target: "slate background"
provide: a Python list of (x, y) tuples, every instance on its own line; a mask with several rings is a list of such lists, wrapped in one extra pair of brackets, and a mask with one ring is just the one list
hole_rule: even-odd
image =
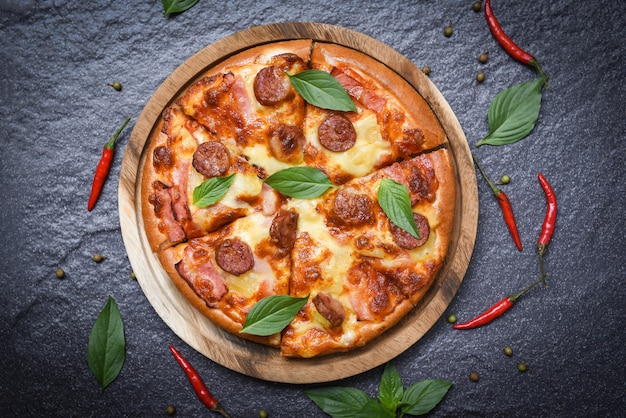
[[(286, 21), (316, 21), (355, 29), (390, 45), (419, 66), (431, 66), (431, 78), (455, 111), (472, 149), (494, 179), (508, 173), (514, 180), (504, 188), (514, 204), (525, 250), (515, 250), (488, 186), (479, 178), (479, 226), (472, 260), (463, 284), (444, 316), (421, 340), (394, 360), (405, 385), (427, 378), (449, 379), (454, 385), (432, 416), (541, 416), (594, 417), (626, 415), (624, 364), (625, 193), (626, 109), (624, 97), (626, 3), (617, 1), (494, 1), (494, 11), (512, 38), (536, 55), (551, 78), (537, 126), (525, 140), (503, 147), (474, 146), (488, 131), (487, 113), (491, 100), (504, 88), (535, 77), (533, 70), (512, 60), (492, 38), (482, 14), (471, 11), (472, 1), (323, 2), (238, 1), (214, 2), (203, 0), (185, 14), (164, 18), (160, 1), (72, 1), (0, 0), (0, 286), (0, 410), (4, 416), (123, 417), (164, 417), (167, 404), (175, 404), (181, 417), (213, 416), (199, 403), (166, 346), (172, 342), (192, 361), (214, 393), (234, 417), (253, 417), (263, 407), (274, 417), (319, 417), (324, 415), (302, 392), (310, 386), (272, 383), (242, 376), (210, 361), (179, 340), (155, 312), (130, 274), (131, 269), (122, 240), (117, 209), (117, 185), (122, 158), (133, 124), (151, 95), (171, 72), (193, 54), (214, 41), (248, 27)], [(444, 320), (450, 312), (465, 320), (537, 277), (536, 241), (545, 210), (544, 196), (535, 177), (540, 170), (551, 181), (560, 202), (557, 230), (546, 257), (550, 288), (534, 290), (505, 316), (489, 326), (469, 332), (454, 332)], [(89, 332), (108, 295), (115, 297), (126, 325), (127, 358), (119, 378), (101, 394), (85, 360)], [(121, 136), (111, 172), (97, 207), (89, 214), (86, 205), (93, 174), (104, 143), (127, 115), (134, 119)], [(375, 396), (383, 366), (333, 384), (357, 387)], [(447, 39), (441, 32), (451, 20), (455, 34)], [(481, 66), (476, 57), (489, 50), (490, 62)], [(106, 85), (116, 79), (124, 84), (121, 93)], [(484, 84), (474, 82), (479, 69), (487, 73)], [(107, 258), (98, 265), (90, 257), (98, 251)], [(515, 349), (512, 359), (501, 354), (507, 344)], [(54, 277), (57, 266), (67, 271), (63, 281)], [(526, 374), (516, 370), (518, 360), (529, 364)], [(472, 383), (467, 375), (478, 371), (481, 381)]]

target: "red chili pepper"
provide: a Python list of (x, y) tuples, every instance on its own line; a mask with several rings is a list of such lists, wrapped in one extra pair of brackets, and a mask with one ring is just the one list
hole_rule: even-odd
[(115, 142), (118, 137), (130, 120), (130, 118), (127, 118), (120, 128), (116, 131), (110, 140), (104, 146), (101, 158), (97, 166), (92, 184), (92, 188), (88, 203), (88, 211), (91, 211), (95, 205), (100, 195), (104, 182), (108, 175), (114, 154), (115, 146)]
[(556, 223), (557, 209), (557, 203), (556, 196), (551, 186), (542, 173), (538, 173), (538, 179), (546, 197), (547, 207), (540, 235), (537, 244), (539, 255), (540, 272), (543, 277), (546, 277), (544, 269), (543, 257), (549, 243), (553, 235)]
[(515, 59), (527, 65), (529, 65), (537, 69), (547, 86), (547, 76), (543, 71), (538, 61), (534, 56), (520, 48), (504, 31), (493, 13), (491, 5), (491, 0), (486, 0), (485, 5), (485, 16), (489, 27), (494, 37), (507, 52)]
[(520, 297), (540, 282), (544, 281), (545, 277), (542, 276), (526, 288), (519, 292), (505, 297), (499, 301), (487, 310), (476, 317), (466, 322), (453, 325), (452, 329), (463, 330), (476, 328), (491, 322), (509, 310)]
[(196, 394), (202, 403), (212, 411), (220, 414), (225, 417), (230, 418), (229, 416), (221, 406), (217, 400), (213, 397), (205, 385), (197, 371), (193, 367), (186, 358), (183, 357), (178, 350), (171, 345), (168, 346), (174, 357), (186, 374)]
[(493, 184), (488, 177), (480, 164), (474, 155), (472, 153), (472, 156), (483, 177), (489, 185), (493, 192), (493, 193), (501, 208), (505, 222), (513, 239), (516, 246), (519, 251), (522, 251), (522, 245), (515, 219), (511, 203), (507, 195)]

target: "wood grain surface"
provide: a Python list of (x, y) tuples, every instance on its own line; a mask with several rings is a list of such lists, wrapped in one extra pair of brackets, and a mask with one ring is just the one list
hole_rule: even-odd
[[(250, 28), (222, 39), (204, 48), (182, 64), (164, 81), (147, 103), (135, 124), (123, 159), (119, 184), (119, 216), (124, 243), (134, 272), (141, 287), (148, 300), (158, 314), (181, 339), (212, 360), (228, 368), (249, 376), (270, 381), (301, 384), (333, 381), (358, 374), (378, 366), (392, 359), (417, 342), (441, 316), (459, 288), (469, 264), (476, 236), (478, 212), (476, 176), (466, 139), (457, 119), (447, 102), (431, 81), (407, 59), (388, 46), (368, 36), (345, 28), (317, 23), (292, 22)], [(382, 62), (403, 77), (421, 94), (437, 116), (448, 138), (447, 146), (455, 162), (457, 187), (456, 208), (452, 240), (446, 260), (435, 282), (423, 300), (402, 321), (366, 346), (349, 352), (308, 359), (281, 358), (278, 350), (245, 340), (218, 328), (191, 306), (177, 290), (150, 249), (143, 225), (140, 197), (141, 176), (148, 139), (163, 109), (184, 89), (206, 69), (232, 55), (253, 46), (290, 39), (309, 39), (335, 43), (358, 50)]]

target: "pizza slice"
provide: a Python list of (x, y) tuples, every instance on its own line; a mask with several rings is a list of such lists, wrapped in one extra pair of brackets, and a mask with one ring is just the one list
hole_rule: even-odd
[[(281, 209), (271, 216), (256, 212), (238, 219), (211, 233), (163, 250), (157, 254), (165, 269), (183, 295), (202, 313), (219, 326), (230, 332), (237, 333), (242, 327), (249, 311), (255, 303), (267, 296), (287, 294), (291, 272), (291, 251), (294, 241), (298, 215), (292, 211)], [(280, 334), (264, 337), (241, 334), (241, 336), (266, 344), (275, 346), (279, 344)]]
[(372, 58), (348, 48), (334, 44), (316, 43), (311, 59), (312, 68), (329, 73), (337, 79), (351, 97), (357, 108), (357, 112), (337, 112), (308, 105), (304, 126), (306, 141), (304, 157), (305, 164), (323, 170), (335, 184), (342, 184), (351, 179), (364, 176), (378, 169), (442, 145), (447, 140), (441, 125), (426, 102), (411, 85), (390, 69)]
[(286, 73), (294, 74), (309, 69), (311, 40), (300, 40), (283, 42), (252, 48), (230, 58), (189, 87), (176, 102), (186, 114), (196, 120), (221, 139), (234, 142), (238, 148), (238, 152), (266, 176), (289, 166), (302, 164), (304, 139), (302, 128), (305, 112), (305, 102), (292, 86)]
[[(289, 293), (296, 297), (310, 296), (309, 301), (284, 331), (281, 344), (281, 355), (307, 357), (347, 350), (364, 345), (395, 324), (410, 311), (423, 296), (434, 281), (446, 255), (452, 229), (455, 192), (455, 182), (453, 172), (449, 170), (450, 158), (448, 150), (442, 149), (383, 168), (368, 176), (352, 180), (316, 199), (291, 201), (287, 204), (299, 214), (298, 233), (292, 254), (292, 274)], [(419, 235), (418, 239), (395, 225), (388, 217), (377, 200), (378, 190), (383, 179), (389, 179), (407, 188)]]
[[(143, 203), (144, 218), (149, 226), (147, 231), (153, 250), (173, 245), (210, 232), (236, 219), (258, 210), (268, 215), (274, 213), (280, 204), (280, 196), (261, 181), (257, 170), (244, 158), (238, 155), (236, 145), (228, 140), (219, 140), (202, 125), (187, 116), (177, 107), (168, 107), (163, 112), (161, 130), (149, 148), (143, 178), (144, 193), (148, 196)], [(223, 197), (216, 203), (204, 205), (194, 199), (195, 191), (207, 180), (232, 176), (232, 183)]]

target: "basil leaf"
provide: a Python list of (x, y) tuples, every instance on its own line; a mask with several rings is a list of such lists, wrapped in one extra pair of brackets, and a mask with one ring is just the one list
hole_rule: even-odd
[(107, 386), (116, 379), (122, 368), (125, 358), (125, 345), (124, 328), (118, 307), (113, 298), (109, 296), (107, 302), (103, 308), (93, 326), (89, 339), (87, 350), (87, 357), (89, 368), (100, 384), (100, 392), (102, 393)]
[(337, 79), (327, 72), (320, 70), (308, 70), (292, 75), (286, 73), (290, 80), (292, 85), (307, 102), (321, 108), (340, 111), (358, 111), (349, 95)]
[(392, 223), (410, 234), (415, 238), (420, 239), (420, 235), (414, 219), (411, 204), (409, 193), (406, 186), (388, 178), (382, 178), (380, 184), (378, 191), (378, 202), (381, 207)]
[(164, 11), (164, 16), (173, 13), (179, 13), (187, 10), (196, 4), (199, 0), (162, 0)]
[(265, 181), (271, 187), (283, 194), (292, 197), (305, 199), (318, 197), (329, 189), (334, 186), (327, 177), (321, 170), (311, 167), (293, 167), (281, 170), (268, 177)]
[(225, 177), (214, 177), (205, 181), (194, 189), (193, 194), (193, 204), (199, 207), (204, 208), (214, 204), (222, 198), (228, 191), (235, 178), (235, 172), (229, 176)]
[(395, 414), (385, 408), (373, 399), (366, 393), (358, 389), (349, 387), (329, 387), (310, 389), (304, 392), (315, 404), (327, 414), (334, 418), (351, 418), (355, 417), (382, 418), (390, 418), (395, 417)]
[(401, 414), (420, 415), (426, 414), (438, 405), (452, 385), (452, 382), (434, 379), (429, 379), (414, 384), (408, 388), (404, 393), (401, 406)]
[(539, 116), (541, 107), (542, 91), (545, 81), (543, 77), (538, 78), (509, 87), (498, 94), (491, 104), (488, 115), (490, 130), (489, 134), (475, 145), (479, 146), (484, 144), (493, 145), (502, 145), (511, 144), (520, 140), (527, 136), (533, 129)]
[(239, 332), (262, 336), (266, 336), (274, 334), (283, 330), (293, 319), (308, 300), (308, 296), (303, 298), (298, 298), (285, 295), (266, 296), (253, 306), (247, 316), (243, 327)]
[(379, 388), (378, 399), (384, 407), (391, 411), (396, 411), (397, 407), (403, 396), (404, 391), (401, 379), (395, 366), (391, 363), (387, 363), (384, 369)]

